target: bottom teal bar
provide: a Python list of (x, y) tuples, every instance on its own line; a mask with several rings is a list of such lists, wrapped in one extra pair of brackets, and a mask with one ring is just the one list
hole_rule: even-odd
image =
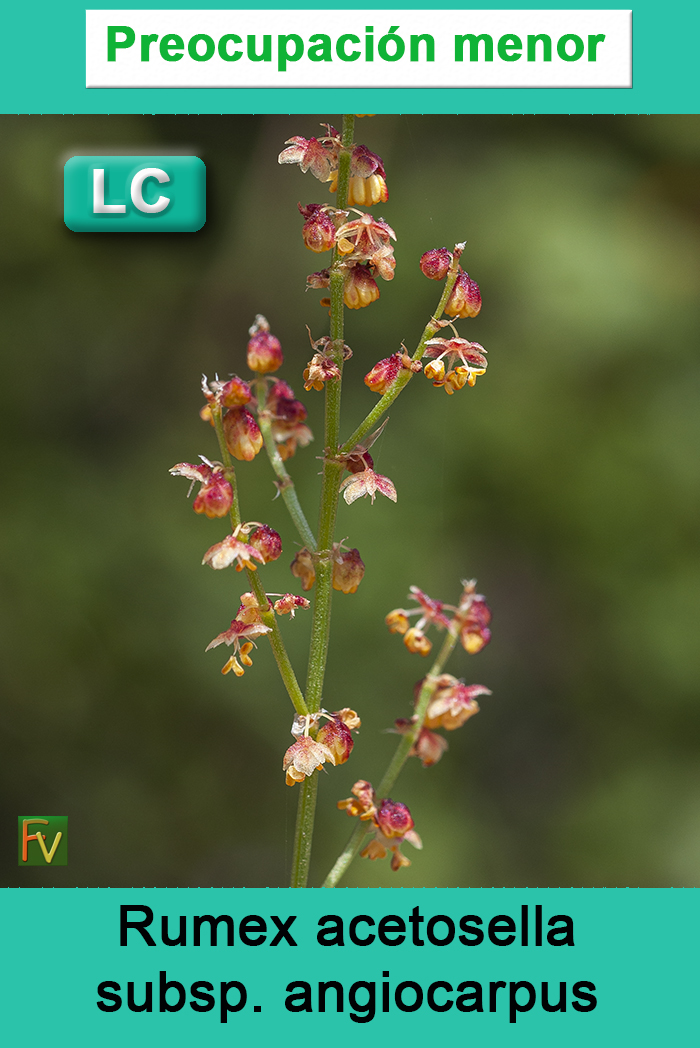
[(29, 1017), (54, 1044), (149, 1045), (191, 1045), (194, 1038), (206, 1038), (208, 1045), (229, 1044), (233, 1038), (259, 1038), (265, 1043), (311, 1043), (327, 1035), (334, 1045), (349, 1045), (365, 1032), (415, 1047), (443, 1038), (474, 1044), (555, 1046), (688, 1043), (695, 1037), (695, 950), (693, 934), (700, 915), (696, 889), (307, 889), (75, 889), (4, 889), (0, 893), (6, 1043), (26, 1043)]

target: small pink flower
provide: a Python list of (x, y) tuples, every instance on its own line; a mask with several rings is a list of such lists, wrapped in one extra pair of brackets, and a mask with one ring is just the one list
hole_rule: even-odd
[(274, 602), (273, 608), (276, 613), (281, 615), (286, 614), (290, 614), (290, 618), (294, 618), (296, 611), (300, 609), (308, 609), (311, 602), (307, 599), (287, 592)]
[(445, 738), (437, 733), (424, 728), (420, 733), (410, 752), (410, 756), (416, 756), (421, 760), (423, 767), (429, 767), (438, 762), (444, 753), (448, 748), (449, 744)]
[(363, 214), (358, 218), (347, 222), (340, 226), (336, 235), (338, 250), (341, 255), (352, 255), (362, 260), (370, 259), (377, 250), (386, 246), (390, 246), (390, 240), (396, 240), (396, 236), (392, 228), (383, 219), (376, 219), (368, 214)]
[(287, 459), (295, 453), (297, 446), (305, 447), (314, 439), (310, 429), (305, 423), (307, 411), (303, 403), (296, 399), (290, 386), (282, 380), (276, 380), (272, 386), (267, 397), (265, 408), (272, 420), (271, 429), (278, 451), (283, 459)]
[(340, 368), (332, 359), (319, 352), (314, 354), (303, 373), (305, 390), (309, 391), (313, 388), (317, 391), (323, 390), (326, 382), (339, 380), (340, 376)]
[(359, 498), (369, 495), (373, 504), (377, 491), (394, 502), (398, 501), (395, 487), (389, 478), (376, 473), (373, 469), (367, 468), (361, 472), (353, 473), (342, 482), (340, 488), (343, 492), (343, 496), (348, 506)]
[(295, 136), (286, 142), (287, 148), (279, 155), (278, 162), (282, 164), (298, 164), (302, 172), (310, 171), (319, 181), (324, 182), (330, 181), (333, 172), (337, 170), (338, 151), (340, 144), (337, 135), (333, 136), (320, 140), (315, 138), (307, 139), (300, 136)]
[(251, 461), (261, 450), (263, 443), (263, 438), (255, 418), (249, 413), (245, 407), (229, 408), (223, 416), (223, 426), (226, 445), (230, 453), (239, 461)]
[(378, 802), (372, 784), (365, 780), (359, 780), (353, 787), (352, 792), (354, 796), (338, 802), (337, 807), (341, 810), (346, 810), (349, 816), (359, 816), (362, 821), (373, 821), (375, 836), (360, 854), (372, 860), (384, 858), (389, 851), (392, 855), (391, 868), (395, 871), (404, 866), (410, 865), (410, 861), (400, 852), (400, 845), (406, 840), (419, 850), (423, 844), (414, 829), (414, 823), (409, 810), (405, 804), (386, 798)]
[[(404, 644), (410, 652), (427, 656), (432, 648), (432, 643), (425, 633), (424, 628), (429, 624), (435, 625), (439, 628), (450, 628), (452, 622), (444, 613), (444, 609), (448, 606), (430, 597), (417, 587), (410, 586), (411, 596), (417, 603), (419, 607), (412, 609), (395, 609), (387, 615), (385, 620), (390, 632), (402, 634), (404, 638)], [(409, 618), (415, 615), (419, 616), (417, 623), (409, 628)], [(457, 610), (449, 606), (451, 611)]]
[(244, 667), (252, 667), (252, 660), (249, 655), (255, 645), (252, 639), (272, 631), (260, 622), (242, 622), (237, 618), (231, 621), (230, 627), (212, 640), (205, 650), (208, 651), (221, 645), (234, 646), (234, 653), (227, 661), (222, 669), (222, 675), (232, 672), (237, 676), (242, 676), (245, 671)]
[(364, 381), (368, 388), (383, 395), (392, 385), (402, 368), (402, 354), (397, 352), (379, 361), (375, 365), (365, 376)]
[(365, 572), (365, 566), (357, 549), (342, 550), (339, 546), (334, 548), (332, 583), (334, 589), (348, 594), (356, 592)]
[(378, 825), (385, 837), (389, 838), (398, 837), (402, 838), (415, 826), (409, 810), (405, 804), (387, 799), (383, 799), (375, 817)]
[(478, 713), (480, 708), (476, 700), (477, 696), (492, 694), (490, 690), (480, 685), (467, 686), (453, 678), (454, 683), (438, 689), (428, 705), (424, 724), (427, 729), (442, 727), (446, 730), (455, 730), (463, 725), (469, 718)]
[(283, 364), (283, 356), (279, 340), (270, 333), (270, 325), (264, 316), (258, 314), (254, 324), (249, 330), (250, 339), (247, 348), (247, 362), (250, 369), (260, 374), (264, 374), (276, 371)]
[(367, 821), (373, 818), (376, 811), (376, 802), (375, 792), (371, 783), (366, 780), (358, 780), (352, 788), (353, 797), (337, 802), (337, 809), (346, 811), (349, 817), (359, 816), (361, 821)]
[(303, 205), (299, 203), (297, 208), (306, 220), (302, 228), (302, 236), (306, 247), (316, 253), (321, 253), (329, 250), (334, 246), (336, 235), (335, 223), (326, 205), (315, 204)]
[[(457, 336), (450, 338), (433, 338), (425, 344), (425, 356), (431, 358), (424, 370), (424, 374), (433, 381), (434, 386), (444, 388), (447, 393), (451, 394), (467, 385), (474, 386), (477, 377), (484, 374), (487, 366), (486, 351), (479, 343), (471, 342)], [(447, 360), (450, 370), (446, 372), (443, 360)]]
[[(363, 145), (358, 144), (353, 149), (351, 156), (349, 185), (348, 190), (348, 206), (370, 206), (388, 200), (388, 190), (386, 182), (386, 176), (382, 159)], [(330, 192), (336, 192), (338, 175), (335, 170), (331, 179)]]
[(460, 638), (463, 647), (470, 654), (477, 653), (490, 642), (491, 632), (488, 626), (491, 620), (491, 611), (483, 595), (475, 595), (471, 601), (461, 633)]
[(221, 384), (218, 393), (218, 399), (220, 404), (224, 407), (234, 407), (243, 406), (249, 403), (252, 398), (251, 392), (249, 384), (237, 376), (233, 376), (230, 380)]
[(346, 306), (351, 309), (358, 309), (366, 307), (380, 297), (379, 289), (368, 267), (364, 265), (355, 265), (349, 270), (345, 279), (344, 292), (344, 301)]
[(329, 762), (334, 765), (335, 761), (334, 755), (328, 747), (308, 736), (302, 736), (291, 745), (286, 752), (283, 761), (283, 769), (286, 773), (286, 784), (292, 786), (310, 776), (317, 770), (320, 770), (324, 763)]
[(347, 761), (352, 751), (354, 744), (351, 732), (339, 715), (335, 714), (319, 728), (316, 741), (329, 748), (333, 756), (333, 765), (337, 766)]
[(248, 544), (259, 552), (265, 564), (278, 559), (282, 552), (282, 543), (280, 535), (273, 529), (265, 524), (260, 524), (248, 540)]
[(423, 274), (430, 279), (437, 280), (443, 280), (447, 275), (452, 259), (452, 253), (445, 248), (433, 249), (424, 253), (420, 260), (420, 267)]
[(330, 269), (323, 269), (323, 270), (313, 273), (308, 276), (306, 281), (307, 285), (307, 289), (324, 289), (329, 287), (330, 283)]
[(304, 591), (308, 591), (313, 587), (315, 580), (315, 564), (313, 556), (308, 549), (303, 547), (295, 556), (290, 568), (293, 575), (301, 580)]
[(264, 564), (264, 555), (253, 546), (240, 540), (235, 533), (228, 535), (225, 539), (209, 548), (205, 554), (202, 563), (207, 564), (216, 570), (220, 570), (235, 564), (237, 572), (245, 568), (249, 570), (256, 570), (256, 566), (253, 562), (253, 557)]
[(481, 309), (482, 301), (478, 284), (473, 280), (460, 268), (456, 281), (445, 309), (446, 313), (450, 316), (464, 318), (477, 316)]
[(193, 508), (196, 513), (205, 515), (210, 518), (219, 518), (224, 516), (229, 512), (232, 502), (232, 488), (221, 469), (204, 460), (200, 466), (188, 463), (179, 463), (168, 471), (175, 476), (184, 476), (194, 483), (199, 481), (201, 486), (193, 504)]

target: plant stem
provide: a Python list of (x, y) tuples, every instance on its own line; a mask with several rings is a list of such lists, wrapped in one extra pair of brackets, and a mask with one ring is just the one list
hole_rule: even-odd
[[(332, 598), (333, 548), (338, 497), (343, 465), (337, 458), (339, 436), (344, 340), (344, 288), (345, 274), (336, 248), (333, 253), (330, 271), (330, 342), (326, 350), (339, 368), (340, 377), (325, 384), (325, 406), (324, 458), (318, 532), (318, 553), (316, 561), (315, 595), (306, 688), (306, 702), (310, 712), (317, 712), (321, 704), (329, 640)], [(300, 794), (295, 836), (292, 886), (305, 887), (307, 883), (313, 835), (313, 824), (318, 776), (315, 772), (304, 784)], [(338, 164), (337, 207), (342, 210), (347, 206), (354, 127), (354, 115), (343, 115), (342, 144)]]
[[(436, 686), (435, 680), (442, 672), (446, 663), (453, 651), (459, 636), (458, 625), (447, 633), (439, 653), (423, 683), (415, 709), (416, 721), (411, 730), (402, 736), (392, 759), (376, 791), (377, 798), (382, 799), (386, 798), (393, 787), (423, 726), (427, 709)], [(359, 851), (368, 832), (367, 825), (358, 821), (348, 843), (324, 881), (323, 887), (335, 887)]]
[[(271, 630), (268, 634), (275, 659), (283, 682), (296, 712), (302, 716), (308, 714), (308, 708), (287, 653), (275, 615), (257, 571), (246, 570), (250, 586), (256, 597), (260, 610), (260, 614), (263, 624)], [(225, 467), (225, 473), (231, 485), (233, 494), (230, 515), (231, 526), (234, 531), (242, 522), (239, 503), (235, 468), (226, 444), (221, 410), (212, 408), (212, 413), (222, 461)]]
[(311, 777), (305, 779), (299, 786), (300, 794), (299, 798), (294, 843), (294, 848), (290, 887), (295, 888), (305, 888), (308, 881), (311, 847), (311, 843), (313, 835), (315, 811), (318, 785), (318, 774), (314, 773)]
[[(381, 418), (412, 378), (413, 372), (402, 368), (391, 386), (340, 449), (340, 454), (349, 454), (376, 425)], [(433, 316), (424, 329), (417, 347), (411, 360), (418, 361), (423, 357), (426, 342), (435, 335), (440, 328), (439, 323), (456, 281), (459, 269), (458, 262), (462, 252), (455, 249), (452, 262), (440, 300)]]
[(278, 480), (277, 487), (304, 544), (311, 552), (315, 552), (317, 548), (316, 540), (300, 505), (293, 481), (277, 448), (272, 431), (272, 421), (265, 409), (267, 387), (264, 380), (259, 380), (256, 384), (257, 404), (257, 417), (268, 457)]
[(437, 657), (424, 681), (419, 694), (415, 709), (416, 721), (411, 730), (401, 737), (395, 753), (378, 787), (377, 794), (382, 799), (388, 796), (396, 781), (422, 729), (428, 707), (436, 686), (435, 680), (443, 671), (445, 665), (452, 653), (459, 637), (459, 626), (448, 631)]

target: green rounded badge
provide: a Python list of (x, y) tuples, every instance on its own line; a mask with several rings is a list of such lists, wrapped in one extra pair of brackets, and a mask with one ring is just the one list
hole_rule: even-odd
[(203, 226), (206, 219), (206, 168), (201, 159), (195, 156), (73, 156), (64, 165), (64, 223), (74, 232), (195, 232)]

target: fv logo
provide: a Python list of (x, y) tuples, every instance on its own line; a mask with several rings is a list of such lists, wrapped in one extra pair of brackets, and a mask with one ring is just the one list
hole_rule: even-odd
[(67, 816), (24, 817), (20, 816), (18, 820), (18, 841), (19, 851), (18, 862), (19, 866), (56, 865), (67, 865)]

